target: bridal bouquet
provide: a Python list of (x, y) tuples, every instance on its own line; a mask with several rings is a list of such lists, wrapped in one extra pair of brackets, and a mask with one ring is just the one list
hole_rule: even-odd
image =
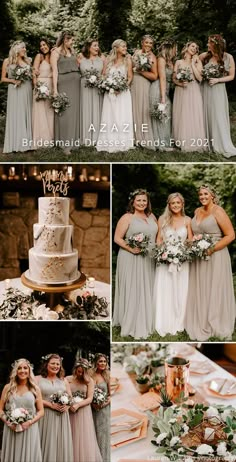
[(68, 96), (64, 92), (62, 93), (60, 95), (60, 93), (55, 96), (51, 95), (50, 97), (51, 105), (54, 110), (54, 112), (61, 116), (62, 112), (64, 112), (70, 105)]
[(49, 98), (50, 94), (50, 92), (47, 83), (39, 81), (38, 81), (35, 86), (34, 90), (36, 98), (36, 101), (45, 100)]
[(125, 239), (126, 243), (132, 248), (138, 248), (142, 251), (139, 253), (143, 256), (145, 256), (147, 255), (150, 242), (150, 236), (143, 233), (136, 233), (138, 234), (134, 234), (129, 237)]
[(7, 421), (11, 423), (12, 424), (16, 425), (16, 430), (14, 431), (19, 432), (23, 431), (21, 424), (30, 420), (34, 417), (33, 416), (28, 410), (24, 408), (20, 408), (12, 407), (11, 409), (6, 411), (5, 413)]
[(203, 80), (207, 80), (207, 81), (213, 78), (219, 78), (223, 76), (223, 72), (221, 70), (221, 66), (217, 65), (219, 64), (213, 65), (215, 64), (210, 64), (209, 66), (205, 66), (202, 70), (202, 74)]
[(190, 252), (192, 259), (197, 258), (199, 258), (203, 260), (209, 260), (210, 258), (211, 257), (206, 254), (207, 250), (214, 246), (214, 241), (211, 235), (204, 233), (205, 234), (194, 235), (193, 240), (188, 244), (190, 249)]
[[(24, 82), (32, 79), (32, 74), (30, 65), (26, 64), (28, 65), (22, 66), (16, 65), (15, 69), (13, 69), (12, 76), (13, 74), (13, 79), (17, 80), (23, 83)], [(17, 86), (18, 85), (14, 85), (15, 89)]]
[(189, 67), (184, 67), (186, 68), (179, 68), (176, 74), (176, 79), (181, 82), (189, 82), (193, 81), (191, 70)]
[(61, 405), (69, 405), (73, 404), (73, 400), (69, 394), (65, 391), (60, 391), (56, 392), (49, 396), (51, 397), (49, 398), (51, 403), (55, 403)]
[(96, 385), (95, 385), (93, 398), (92, 403), (100, 406), (101, 405), (107, 401), (107, 393)]
[(155, 103), (150, 111), (150, 116), (160, 121), (161, 122), (167, 122), (170, 117), (168, 115), (166, 111), (166, 109), (167, 105), (162, 103)]
[(115, 94), (119, 93), (128, 89), (128, 84), (126, 79), (119, 71), (107, 77), (102, 79), (99, 83), (98, 86), (99, 89), (102, 93), (107, 92), (110, 94)]
[(153, 251), (153, 258), (155, 259), (157, 267), (161, 264), (169, 264), (169, 271), (172, 272), (180, 270), (183, 262), (190, 261), (191, 252), (188, 249), (186, 245), (182, 242), (180, 238), (177, 240), (175, 239), (167, 240), (160, 245), (156, 245)]
[(77, 390), (78, 391), (72, 392), (72, 404), (74, 404), (78, 403), (82, 401), (86, 398), (85, 394), (81, 391)]
[(95, 69), (91, 70), (87, 70), (83, 75), (83, 76), (85, 79), (85, 87), (93, 88), (98, 87), (99, 84), (101, 80), (101, 76), (99, 72)]
[(150, 71), (152, 66), (152, 62), (151, 62), (149, 57), (147, 53), (137, 53), (133, 58), (133, 60), (135, 64), (135, 69), (138, 71)]

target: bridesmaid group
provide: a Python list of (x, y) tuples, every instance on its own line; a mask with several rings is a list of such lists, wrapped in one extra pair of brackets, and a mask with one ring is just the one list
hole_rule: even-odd
[[(49, 354), (42, 358), (41, 374), (35, 377), (30, 362), (24, 358), (16, 360), (12, 366), (9, 383), (3, 389), (0, 402), (0, 417), (4, 424), (1, 457), (1, 462), (89, 462), (110, 462), (109, 447), (109, 410), (110, 404), (109, 391), (109, 374), (107, 368), (107, 357), (102, 354), (95, 355), (95, 368), (91, 369), (87, 359), (81, 358), (75, 363), (71, 376), (66, 377), (62, 364), (63, 359), (57, 354)], [(16, 409), (24, 408), (30, 413), (31, 419), (21, 424), (21, 431), (8, 420), (7, 412), (11, 409)], [(56, 392), (66, 392), (71, 398), (74, 393), (79, 393), (82, 398), (72, 405), (53, 403), (49, 397)], [(108, 398), (102, 405), (92, 404), (95, 384), (106, 391)], [(95, 406), (94, 411), (91, 406)]]
[[(120, 39), (113, 41), (111, 52), (106, 58), (101, 53), (98, 41), (94, 39), (87, 39), (79, 56), (74, 49), (74, 37), (69, 31), (63, 31), (59, 36), (55, 47), (51, 48), (47, 39), (41, 38), (39, 46), (40, 50), (33, 63), (33, 87), (38, 82), (46, 82), (51, 92), (55, 96), (64, 92), (68, 96), (70, 106), (60, 115), (54, 114), (48, 100), (36, 101), (30, 80), (21, 83), (13, 77), (16, 66), (23, 68), (32, 65), (23, 42), (15, 42), (10, 49), (9, 57), (4, 60), (2, 71), (2, 81), (8, 84), (7, 112), (4, 153), (31, 150), (39, 147), (60, 146), (67, 152), (82, 145), (89, 146), (96, 146), (97, 151), (106, 151), (111, 152), (126, 151), (137, 146), (153, 150), (167, 151), (178, 148), (183, 151), (211, 151), (222, 154), (228, 158), (236, 155), (236, 149), (231, 142), (228, 101), (225, 84), (235, 78), (235, 66), (233, 58), (226, 50), (225, 41), (218, 33), (209, 37), (207, 51), (199, 55), (198, 45), (191, 41), (186, 44), (181, 53), (181, 59), (176, 60), (177, 48), (175, 41), (166, 41), (161, 44), (156, 57), (153, 51), (154, 41), (150, 35), (143, 36), (140, 49), (136, 49), (132, 57), (128, 54), (126, 42)], [(118, 76), (123, 78), (127, 85), (125, 90), (102, 95), (96, 87), (87, 86), (86, 77), (93, 72), (95, 76), (113, 79)], [(164, 116), (154, 114), (159, 102), (164, 110)], [(175, 87), (173, 105), (170, 98), (170, 89), (173, 82)], [(212, 68), (216, 69), (214, 76), (210, 75)], [(139, 63), (146, 59), (146, 67)]]
[[(232, 224), (224, 209), (219, 206), (215, 192), (209, 185), (201, 185), (197, 192), (201, 206), (197, 208), (192, 220), (186, 216), (184, 209), (185, 202), (183, 196), (177, 192), (169, 195), (163, 215), (157, 220), (152, 213), (149, 194), (146, 190), (138, 189), (130, 194), (127, 212), (119, 219), (115, 232), (114, 239), (119, 248), (117, 262), (113, 324), (121, 326), (121, 336), (130, 336), (145, 339), (155, 331), (161, 336), (169, 334), (174, 335), (185, 329), (191, 340), (205, 341), (213, 337), (217, 337), (223, 340), (230, 340), (235, 326), (236, 310), (231, 263), (227, 246), (234, 240), (235, 236)], [(190, 264), (186, 262), (182, 264), (180, 271), (170, 272), (167, 264), (156, 267), (150, 251), (146, 256), (141, 255), (139, 248), (130, 246), (126, 239), (137, 233), (143, 233), (150, 237), (150, 249), (153, 243), (161, 244), (172, 239), (179, 240), (184, 243), (187, 239), (191, 241), (194, 237), (205, 234), (211, 235), (215, 243), (206, 251), (210, 259), (204, 260), (198, 258)]]

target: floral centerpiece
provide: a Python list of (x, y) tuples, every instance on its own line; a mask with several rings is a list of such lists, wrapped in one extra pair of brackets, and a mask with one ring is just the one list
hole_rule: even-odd
[(224, 74), (222, 67), (218, 64), (209, 64), (209, 65), (204, 67), (202, 70), (202, 74), (203, 80), (207, 80), (207, 81), (213, 78), (219, 78), (223, 76)]
[(123, 91), (124, 91), (128, 90), (128, 86), (127, 79), (120, 73), (122, 72), (117, 71), (108, 76), (102, 79), (101, 80), (98, 85), (99, 90), (103, 93), (107, 92), (111, 95), (116, 95)]
[[(12, 78), (23, 83), (27, 81), (32, 79), (32, 75), (31, 66), (28, 64), (24, 66), (15, 65), (17, 66), (12, 70)], [(15, 89), (17, 86), (18, 85), (14, 85)]]
[(23, 428), (21, 424), (28, 421), (32, 419), (33, 417), (32, 413), (27, 410), (28, 409), (23, 408), (11, 407), (10, 409), (5, 411), (5, 415), (8, 422), (13, 425), (17, 425), (16, 426), (15, 432), (19, 432), (23, 431)]
[(205, 460), (199, 458), (203, 457), (207, 460), (230, 461), (236, 461), (236, 410), (231, 406), (206, 406), (203, 404), (195, 404), (191, 410), (184, 404), (181, 406), (172, 406), (165, 410), (161, 406), (156, 415), (148, 413), (152, 421), (152, 426), (154, 433), (154, 438), (151, 442), (157, 447), (156, 452), (165, 462), (170, 461), (177, 461), (194, 462), (194, 460)]
[(165, 122), (165, 123), (171, 118), (168, 116), (167, 109), (167, 104), (159, 103), (155, 103), (151, 109), (150, 112), (151, 117), (152, 117), (160, 121), (161, 122)]
[(135, 65), (135, 69), (138, 71), (150, 71), (152, 67), (152, 62), (150, 59), (150, 58), (147, 53), (136, 53), (133, 58), (133, 61)]
[(169, 271), (172, 272), (180, 270), (183, 263), (191, 260), (191, 253), (187, 246), (182, 242), (181, 238), (177, 239), (173, 238), (169, 238), (171, 239), (167, 240), (160, 245), (156, 245), (153, 250), (152, 254), (157, 266), (161, 264), (169, 264)]
[(62, 114), (70, 105), (69, 99), (65, 92), (54, 95), (56, 96), (52, 95), (50, 96), (51, 106), (54, 110), (54, 112), (61, 116)]
[(85, 84), (84, 82), (85, 87), (93, 88), (98, 87), (100, 82), (101, 82), (101, 74), (95, 69), (90, 69), (92, 70), (88, 70), (83, 73), (83, 78), (85, 78)]
[(207, 250), (213, 247), (214, 245), (214, 240), (212, 236), (208, 234), (204, 233), (205, 234), (194, 235), (193, 240), (188, 243), (189, 250), (190, 256), (192, 259), (197, 258), (199, 258), (203, 260), (209, 260), (210, 258), (211, 257), (207, 255)]
[(145, 256), (148, 254), (148, 250), (150, 242), (150, 236), (143, 233), (136, 233), (125, 239), (125, 240), (130, 247), (133, 248), (139, 248), (140, 250), (140, 255)]
[(178, 68), (178, 70), (176, 74), (176, 79), (181, 82), (189, 82), (193, 81), (191, 69), (189, 67), (186, 67), (182, 68)]
[(93, 398), (92, 403), (97, 405), (100, 406), (106, 402), (107, 400), (107, 393), (102, 389), (99, 386), (95, 385)]
[(34, 89), (36, 102), (37, 101), (39, 101), (49, 99), (50, 95), (50, 91), (48, 86), (46, 82), (37, 81), (37, 82)]

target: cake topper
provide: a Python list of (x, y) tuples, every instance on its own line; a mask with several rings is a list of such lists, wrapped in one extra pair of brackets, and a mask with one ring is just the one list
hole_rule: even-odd
[(43, 186), (44, 194), (48, 193), (46, 192), (51, 192), (54, 196), (55, 197), (60, 192), (63, 196), (67, 196), (69, 186), (68, 181), (68, 176), (63, 171), (59, 171), (54, 169), (52, 170), (45, 170), (44, 172), (40, 172), (41, 177), (43, 182)]

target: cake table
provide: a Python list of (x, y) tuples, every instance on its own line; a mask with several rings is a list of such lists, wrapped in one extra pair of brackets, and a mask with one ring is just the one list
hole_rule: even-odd
[(63, 305), (62, 300), (62, 294), (69, 291), (74, 290), (83, 287), (86, 282), (86, 276), (82, 273), (80, 273), (80, 277), (76, 280), (71, 283), (65, 284), (61, 283), (55, 284), (45, 284), (47, 283), (38, 284), (31, 280), (27, 276), (27, 271), (21, 275), (21, 281), (24, 285), (33, 290), (40, 292), (44, 292), (46, 296), (46, 304), (51, 310), (55, 310), (55, 309), (58, 304)]

